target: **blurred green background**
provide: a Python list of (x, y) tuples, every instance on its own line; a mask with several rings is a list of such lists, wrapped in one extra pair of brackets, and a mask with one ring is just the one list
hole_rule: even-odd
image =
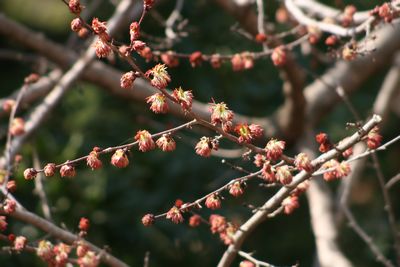
[[(222, 164), (220, 158), (202, 159), (194, 153), (193, 145), (203, 133), (183, 131), (178, 134), (176, 152), (164, 153), (157, 150), (144, 154), (135, 150), (131, 154), (129, 167), (121, 170), (107, 164), (109, 156), (102, 157), (104, 168), (93, 172), (83, 164), (77, 167), (77, 176), (73, 179), (61, 179), (57, 176), (46, 180), (45, 185), (55, 222), (75, 232), (80, 216), (90, 218), (92, 225), (87, 239), (99, 246), (109, 246), (113, 254), (132, 266), (142, 266), (145, 253), (150, 251), (150, 266), (215, 266), (226, 248), (217, 236), (213, 236), (206, 225), (193, 229), (185, 224), (175, 225), (165, 220), (159, 220), (154, 227), (145, 228), (139, 220), (147, 212), (158, 214), (168, 210), (178, 198), (187, 201), (194, 200), (241, 174)], [(32, 151), (37, 150), (41, 163), (60, 162), (87, 154), (95, 146), (106, 147), (130, 142), (138, 129), (147, 129), (153, 133), (184, 122), (170, 115), (153, 115), (144, 104), (117, 98), (91, 84), (78, 81), (52, 114), (20, 152), (25, 157), (15, 177), (18, 183), (17, 198), (30, 210), (42, 214), (37, 196), (32, 193), (34, 184), (24, 180), (21, 173), (27, 167), (32, 166)], [(187, 62), (182, 62), (179, 67), (169, 70), (172, 77), (171, 88), (178, 86), (192, 89), (196, 99), (208, 103), (212, 96), (217, 102), (224, 101), (237, 113), (254, 116), (268, 116), (283, 102), (282, 83), (276, 69), (269, 60), (258, 60), (252, 70), (234, 74), (228, 64), (216, 71), (206, 64), (193, 70)], [(256, 251), (256, 257), (279, 266), (287, 266), (298, 262), (302, 266), (312, 266), (315, 256), (315, 248), (306, 200), (303, 195), (300, 208), (290, 216), (279, 216), (262, 224), (245, 243), (244, 251)], [(198, 50), (208, 53), (232, 53), (245, 50), (260, 51), (260, 47), (230, 29), (237, 22), (211, 0), (185, 1), (182, 15), (189, 20), (187, 30), (190, 34), (172, 49), (188, 53)], [(71, 34), (69, 28), (71, 16), (63, 2), (54, 0), (29, 1), (17, 0), (2, 0), (0, 4), (0, 12), (60, 43), (66, 43)], [(384, 253), (393, 259), (392, 243), (377, 181), (372, 168), (367, 168), (362, 181), (363, 186), (352, 207), (362, 226), (372, 236)], [(258, 181), (251, 181), (243, 198), (235, 199), (227, 196), (219, 213), (239, 224), (251, 215), (251, 210), (243, 204), (261, 205), (275, 190), (258, 187)], [(21, 85), (24, 77), (36, 69), (36, 63), (0, 59), (0, 98), (6, 97)], [(367, 246), (344, 224), (339, 241), (345, 254), (358, 266), (378, 266)], [(335, 141), (349, 134), (343, 129), (351, 116), (344, 104), (339, 104), (315, 130), (328, 132)], [(384, 69), (366, 83), (364, 88), (352, 96), (351, 100), (361, 114), (367, 117), (386, 71)], [(38, 258), (27, 253), (19, 255), (0, 254), (0, 266), (45, 266)], [(387, 179), (398, 172), (399, 144), (379, 154)], [(26, 235), (29, 240), (38, 240), (45, 234), (26, 224), (10, 219), (9, 232)], [(315, 59), (297, 54), (299, 64), (317, 74), (323, 73), (329, 65), (315, 64)], [(154, 36), (163, 36), (163, 30), (150, 14), (144, 21), (143, 31)], [(341, 8), (350, 2), (360, 9), (371, 8), (382, 1), (325, 1)], [(112, 13), (115, 6), (108, 1), (104, 1), (93, 15), (105, 21)], [(388, 140), (399, 133), (398, 118), (393, 117), (384, 130), (384, 140)], [(9, 49), (28, 54), (35, 53), (0, 37), (0, 49)], [(155, 10), (165, 18), (174, 7), (175, 1), (163, 1)], [(267, 21), (274, 22), (274, 13), (279, 5), (278, 1), (266, 1)], [(250, 162), (243, 162), (240, 158), (228, 161), (255, 170)], [(399, 198), (397, 185), (392, 196), (397, 211)], [(128, 30), (114, 37), (120, 40), (128, 40)], [(123, 70), (129, 70), (126, 64), (117, 61), (116, 66)], [(284, 25), (277, 25), (277, 32), (289, 29)], [(0, 122), (3, 131), (8, 123), (3, 117)], [(207, 218), (210, 211), (204, 210), (200, 213)], [(142, 62), (143, 70), (153, 65)], [(221, 147), (231, 147), (228, 143), (222, 142)], [(336, 189), (338, 182), (332, 182), (332, 189)], [(0, 144), (6, 143), (2, 134)], [(297, 153), (289, 147), (289, 154)], [(327, 52), (321, 44), (321, 51)]]

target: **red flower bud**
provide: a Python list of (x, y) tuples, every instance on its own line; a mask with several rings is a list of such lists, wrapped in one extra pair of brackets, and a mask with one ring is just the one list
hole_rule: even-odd
[(8, 223), (6, 221), (6, 217), (4, 216), (0, 216), (0, 232), (5, 231), (8, 225)]
[(200, 65), (201, 65), (202, 61), (203, 61), (203, 57), (201, 52), (200, 51), (196, 51), (192, 53), (189, 58), (189, 62), (190, 62), (192, 67), (196, 67)]
[(167, 113), (169, 108), (167, 103), (166, 98), (162, 93), (156, 93), (146, 98), (147, 101), (146, 102), (151, 104), (150, 106), (150, 110), (157, 114), (160, 113)]
[(259, 43), (263, 43), (267, 40), (267, 36), (266, 35), (262, 33), (258, 33), (255, 38), (256, 42)]
[(173, 223), (178, 224), (183, 222), (183, 217), (179, 209), (175, 206), (173, 206), (167, 213), (166, 218), (171, 220)]
[(67, 165), (63, 165), (60, 169), (60, 173), (61, 177), (74, 177), (76, 174), (75, 167), (69, 164), (65, 164)]
[(106, 27), (106, 22), (102, 22), (97, 19), (99, 18), (93, 18), (92, 22), (92, 26), (91, 24), (93, 30), (96, 34), (100, 35), (106, 32), (107, 28)]
[(11, 124), (11, 126), (9, 130), (12, 136), (19, 136), (25, 133), (25, 121), (21, 118), (14, 118)]
[(218, 54), (213, 54), (210, 59), (210, 63), (212, 67), (216, 69), (216, 68), (220, 68), (222, 63), (221, 56)]
[(284, 213), (286, 214), (290, 214), (296, 209), (299, 207), (298, 197), (296, 196), (289, 196), (283, 200), (282, 205), (284, 208)]
[(138, 22), (132, 22), (130, 25), (130, 37), (131, 43), (138, 39), (139, 39), (140, 35), (140, 26)]
[(134, 81), (135, 81), (136, 77), (135, 72), (134, 74), (133, 70), (122, 75), (120, 80), (120, 84), (121, 88), (128, 89), (132, 89)]
[(155, 148), (155, 144), (150, 133), (146, 130), (141, 130), (139, 131), (138, 131), (134, 138), (137, 142), (138, 141), (139, 150), (143, 152), (146, 152), (154, 149)]
[(200, 225), (201, 221), (201, 217), (199, 215), (195, 214), (196, 215), (191, 216), (189, 220), (189, 225), (192, 227), (196, 227)]
[(15, 211), (16, 207), (16, 203), (15, 201), (8, 198), (4, 201), (3, 206), (4, 213), (9, 214), (13, 213)]
[(76, 18), (71, 21), (71, 30), (75, 32), (79, 32), (82, 29), (83, 25), (83, 24), (80, 18)]
[(171, 81), (171, 79), (166, 69), (165, 65), (159, 64), (158, 64), (146, 72), (146, 76), (150, 78), (151, 78), (151, 85), (159, 89), (165, 89), (170, 81)]
[(80, 0), (69, 0), (69, 1), (68, 5), (71, 12), (78, 15), (80, 14), (84, 7), (80, 4)]
[(169, 67), (177, 67), (179, 65), (179, 61), (178, 57), (176, 57), (172, 51), (167, 51), (169, 52), (163, 53), (161, 55), (161, 59), (163, 63)]
[(35, 178), (38, 172), (33, 168), (27, 168), (29, 169), (25, 169), (24, 174), (25, 181), (26, 180), (31, 180)]
[(221, 208), (221, 201), (217, 194), (213, 194), (208, 197), (207, 198), (205, 202), (206, 207), (213, 210)]
[(284, 166), (277, 167), (275, 176), (277, 180), (279, 180), (282, 184), (287, 185), (291, 183), (293, 179), (293, 178), (288, 165), (282, 165)]
[(128, 166), (129, 162), (129, 160), (124, 150), (120, 149), (119, 149), (117, 150), (116, 150), (111, 159), (111, 164), (118, 168), (124, 168)]
[(303, 153), (299, 153), (295, 158), (294, 164), (298, 170), (304, 170), (308, 172), (310, 172), (313, 168), (311, 162), (311, 161), (307, 155), (308, 154)]
[(56, 165), (53, 163), (48, 163), (44, 168), (44, 173), (46, 177), (50, 177), (54, 175), (56, 169)]
[(265, 148), (266, 152), (267, 159), (274, 160), (275, 160), (279, 159), (282, 155), (285, 148), (285, 142), (283, 141), (279, 141), (276, 139), (271, 139), (267, 144)]
[(274, 49), (272, 55), (271, 53), (271, 58), (273, 62), (274, 65), (278, 67), (282, 66), (286, 64), (287, 57), (286, 55), (286, 51), (284, 46), (279, 46)]
[(368, 133), (367, 138), (367, 145), (369, 149), (375, 149), (379, 147), (381, 145), (382, 137), (379, 133), (379, 128), (376, 126)]
[(147, 214), (142, 217), (142, 224), (147, 227), (153, 225), (155, 221), (155, 218), (153, 214)]
[(17, 187), (16, 181), (12, 180), (10, 180), (8, 181), (6, 186), (8, 191), (12, 193), (14, 193), (16, 191)]
[(92, 151), (87, 158), (87, 165), (93, 170), (98, 169), (102, 167), (102, 163), (100, 159), (98, 157), (98, 153), (94, 151)]
[(230, 186), (229, 191), (229, 192), (232, 196), (237, 197), (241, 196), (244, 192), (244, 191), (242, 187), (240, 182), (238, 181), (236, 182), (235, 182)]
[(26, 247), (27, 241), (26, 237), (22, 236), (17, 236), (14, 241), (14, 250), (18, 251), (19, 252), (21, 251)]
[(176, 144), (174, 140), (171, 136), (167, 134), (163, 134), (156, 142), (157, 146), (163, 151), (165, 152), (169, 152), (175, 150), (176, 146)]
[(82, 217), (79, 222), (79, 228), (82, 232), (83, 231), (87, 232), (88, 231), (90, 226), (90, 222), (89, 219), (88, 219), (84, 217)]

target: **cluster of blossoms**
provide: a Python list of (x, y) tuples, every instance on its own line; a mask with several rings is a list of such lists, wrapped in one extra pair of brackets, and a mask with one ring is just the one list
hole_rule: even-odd
[(231, 131), (232, 127), (232, 122), (234, 115), (233, 111), (230, 110), (227, 105), (223, 102), (219, 103), (210, 103), (211, 121), (213, 125), (221, 124), (222, 129), (226, 132), (227, 132)]
[(336, 159), (333, 159), (323, 164), (322, 168), (323, 168), (330, 171), (325, 172), (323, 175), (324, 180), (329, 181), (333, 181), (331, 180), (342, 178), (348, 175), (351, 171), (349, 163), (345, 162), (344, 161), (339, 163)]
[[(66, 244), (61, 242), (54, 246), (49, 240), (41, 240), (33, 251), (36, 251), (36, 255), (50, 266), (53, 267), (65, 267), (69, 260), (69, 256), (73, 248), (76, 248), (77, 262), (80, 267), (97, 267), (100, 262), (100, 256), (90, 250), (87, 244), (82, 240), (80, 240), (71, 245)], [(19, 253), (28, 248), (32, 250), (33, 247), (28, 247), (28, 239), (24, 236), (16, 236), (13, 234), (8, 234), (8, 241), (13, 244), (11, 248), (13, 252)], [(85, 218), (81, 218), (79, 225), (79, 237), (82, 238), (86, 235), (90, 224), (89, 220)], [(7, 229), (7, 222), (5, 216), (0, 216), (0, 231), (3, 232)], [(3, 210), (5, 213), (4, 207)]]

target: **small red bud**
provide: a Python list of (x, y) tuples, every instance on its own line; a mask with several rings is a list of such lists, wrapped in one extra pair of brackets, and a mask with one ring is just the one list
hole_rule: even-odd
[(203, 60), (203, 57), (201, 52), (200, 51), (196, 51), (192, 53), (189, 58), (189, 62), (191, 63), (192, 67), (195, 67), (200, 66)]
[(111, 159), (111, 164), (118, 168), (124, 168), (128, 166), (129, 162), (129, 160), (124, 150), (120, 149), (119, 149), (117, 150), (116, 150)]
[(60, 173), (61, 177), (74, 177), (76, 174), (75, 167), (69, 164), (65, 164), (67, 165), (63, 165), (60, 169)]
[(56, 170), (56, 165), (53, 163), (48, 163), (44, 168), (44, 173), (46, 177), (50, 177), (54, 175)]
[(26, 180), (31, 180), (35, 178), (38, 172), (33, 168), (27, 168), (29, 169), (25, 169), (24, 174), (25, 181)]
[(271, 58), (273, 62), (274, 65), (278, 67), (285, 65), (286, 63), (287, 58), (285, 48), (284, 46), (279, 46), (274, 49), (272, 55), (271, 53)]
[(196, 227), (200, 225), (201, 221), (201, 217), (199, 215), (195, 214), (196, 215), (191, 216), (189, 220), (189, 225), (192, 227)]
[(80, 4), (80, 0), (70, 0), (68, 5), (71, 12), (75, 14), (79, 15), (84, 7)]
[(24, 80), (25, 84), (31, 84), (35, 83), (39, 80), (40, 76), (39, 75), (35, 73), (31, 73), (31, 74), (27, 76)]
[(263, 43), (267, 40), (267, 36), (266, 35), (262, 33), (258, 33), (255, 38), (256, 42), (259, 43)]
[(82, 232), (83, 231), (87, 232), (88, 231), (90, 226), (90, 222), (89, 219), (88, 219), (84, 217), (82, 217), (79, 222), (79, 228)]
[(8, 181), (6, 186), (8, 191), (12, 193), (14, 193), (16, 191), (17, 187), (16, 181), (14, 180), (10, 180)]
[(147, 214), (142, 217), (142, 224), (147, 227), (153, 225), (155, 221), (155, 218), (153, 214)]

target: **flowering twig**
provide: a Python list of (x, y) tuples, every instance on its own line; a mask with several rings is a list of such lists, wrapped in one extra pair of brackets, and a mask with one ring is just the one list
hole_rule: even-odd
[[(49, 221), (53, 221), (51, 213), (51, 209), (46, 194), (45, 189), (43, 185), (43, 175), (39, 174), (38, 175), (35, 180), (35, 187), (34, 192), (39, 196), (43, 213), (43, 216)], [(34, 150), (33, 155), (33, 159), (34, 165), (33, 163), (34, 168), (40, 168), (40, 163), (38, 155), (36, 150)]]
[[(235, 234), (234, 237), (233, 244), (228, 247), (220, 261), (217, 267), (225, 267), (230, 265), (234, 259), (237, 251), (239, 250), (245, 240), (254, 229), (263, 221), (267, 218), (269, 213), (280, 205), (284, 199), (288, 196), (296, 186), (310, 177), (312, 173), (309, 173), (305, 171), (301, 171), (293, 178), (293, 182), (289, 186), (281, 188), (277, 193), (264, 204), (260, 210), (255, 213), (252, 217), (245, 222)], [(336, 149), (331, 150), (314, 159), (311, 163), (314, 168), (317, 168), (327, 161), (340, 155), (340, 151), (345, 150), (361, 140), (364, 135), (374, 128), (377, 124), (381, 122), (381, 118), (375, 114), (372, 118), (361, 127), (362, 131), (357, 132), (339, 144)]]

